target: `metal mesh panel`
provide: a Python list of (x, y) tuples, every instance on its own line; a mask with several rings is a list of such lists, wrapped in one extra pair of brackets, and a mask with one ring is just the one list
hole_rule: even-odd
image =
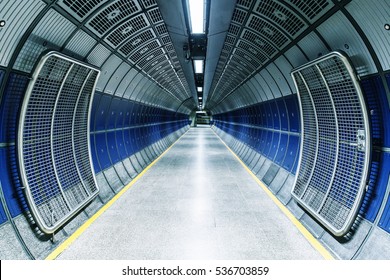
[(33, 79), (28, 88), (20, 116), (18, 150), (19, 166), (23, 184), (29, 205), (36, 222), (43, 232), (51, 234), (67, 221), (96, 196), (99, 191), (95, 179), (89, 149), (89, 112), (92, 96), (99, 71), (54, 52), (50, 52), (42, 58), (34, 73)]
[(126, 56), (127, 56), (136, 49), (143, 44), (150, 40), (155, 38), (156, 37), (152, 29), (149, 29), (145, 31), (136, 36), (135, 36), (129, 41), (122, 46), (119, 50), (122, 53)]
[(248, 27), (252, 29), (266, 38), (270, 41), (280, 49), (282, 49), (290, 40), (282, 33), (272, 25), (262, 19), (261, 18), (254, 15), (251, 15), (250, 19), (248, 22)]
[(239, 24), (243, 24), (244, 21), (246, 17), (247, 13), (247, 12), (236, 8), (234, 11), (232, 18), (232, 22), (238, 23)]
[(107, 36), (106, 40), (115, 47), (119, 45), (123, 42), (128, 39), (136, 33), (145, 28), (150, 25), (149, 24), (146, 18), (143, 14), (137, 16), (130, 19), (123, 24), (112, 32), (109, 36)]
[(153, 9), (149, 11), (148, 10), (148, 14), (150, 18), (152, 23), (154, 24), (160, 22), (164, 21), (163, 20), (162, 16), (159, 10), (159, 8), (154, 8), (156, 9)]
[(139, 49), (130, 55), (129, 60), (134, 63), (136, 63), (144, 56), (148, 53), (159, 48), (160, 48), (160, 46), (159, 41), (155, 40), (143, 46)]
[(347, 233), (352, 225), (358, 212), (366, 186), (367, 175), (369, 170), (371, 145), (370, 138), (370, 131), (365, 103), (357, 79), (348, 59), (343, 53), (334, 52), (292, 71), (292, 76), (297, 88), (302, 118), (302, 129), (300, 159), (297, 176), (292, 193), (294, 198), (335, 235), (341, 236)]
[(289, 0), (287, 1), (291, 4), (303, 14), (312, 22), (320, 16), (322, 15), (333, 6), (333, 3), (329, 0)]
[(88, 15), (93, 11), (99, 6), (108, 1), (109, 0), (60, 0), (58, 4), (75, 16), (77, 18), (81, 20), (82, 19)]
[(270, 0), (263, 0), (258, 2), (258, 6), (254, 9), (259, 13), (264, 16), (265, 16), (275, 23), (280, 26), (293, 37), (294, 37), (300, 33), (306, 25), (303, 21), (285, 6), (278, 1)]
[(119, 0), (110, 5), (102, 11), (96, 16), (88, 22), (88, 26), (94, 31), (98, 33), (96, 34), (102, 35), (115, 25), (119, 23), (121, 20), (134, 14), (141, 11), (138, 2), (130, 0)]
[(270, 57), (272, 57), (278, 51), (274, 47), (259, 36), (253, 32), (252, 32), (248, 30), (244, 30), (242, 37), (244, 39), (254, 44), (263, 51)]

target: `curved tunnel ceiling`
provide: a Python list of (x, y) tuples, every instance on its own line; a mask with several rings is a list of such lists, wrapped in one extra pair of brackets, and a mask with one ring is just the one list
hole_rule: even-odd
[[(192, 66), (185, 58), (183, 47), (189, 40), (188, 22), (185, 7), (187, 1), (137, 0), (98, 1), (82, 0), (59, 0), (46, 6), (40, 1), (27, 2), (23, 5), (7, 3), (6, 10), (18, 12), (9, 17), (7, 24), (15, 24), (28, 15), (30, 20), (20, 24), (19, 32), (10, 36), (13, 44), (4, 45), (2, 66), (6, 66), (15, 59), (13, 69), (30, 73), (42, 50), (55, 49), (101, 68), (102, 74), (96, 87), (99, 91), (188, 114), (199, 106)], [(209, 1), (208, 28), (206, 32), (208, 39), (206, 58), (202, 108), (214, 114), (276, 98), (296, 92), (289, 72), (294, 68), (332, 50), (342, 49), (354, 60), (360, 75), (372, 74), (389, 64), (379, 46), (384, 39), (377, 40), (382, 32), (386, 32), (383, 26), (385, 15), (379, 15), (374, 22), (366, 24), (368, 14), (361, 13), (362, 8), (373, 9), (367, 6), (367, 1), (297, 0), (276, 1), (272, 0), (241, 0), (217, 1)], [(17, 43), (24, 34), (29, 34), (25, 44)], [(18, 57), (14, 57), (18, 48), (22, 48)], [(344, 29), (333, 29), (339, 25), (344, 25)]]

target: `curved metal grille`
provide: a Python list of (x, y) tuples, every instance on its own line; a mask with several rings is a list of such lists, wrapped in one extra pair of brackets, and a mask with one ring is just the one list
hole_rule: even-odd
[(298, 92), (302, 121), (301, 150), (298, 171), (292, 194), (294, 198), (335, 235), (341, 236), (347, 233), (352, 225), (357, 214), (366, 187), (371, 148), (369, 123), (366, 108), (359, 84), (347, 57), (343, 53), (334, 52), (294, 70), (292, 74)]
[(43, 56), (35, 71), (33, 78), (29, 85), (23, 104), (20, 117), (18, 143), (18, 152), (20, 173), (29, 205), (33, 215), (40, 229), (47, 234), (52, 233), (67, 221), (98, 194), (99, 190), (97, 186), (93, 170), (89, 147), (89, 112), (96, 82), (100, 71), (55, 52), (51, 52)]

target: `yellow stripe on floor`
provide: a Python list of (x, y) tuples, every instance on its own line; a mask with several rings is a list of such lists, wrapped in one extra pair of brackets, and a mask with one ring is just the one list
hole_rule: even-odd
[(62, 243), (51, 253), (46, 257), (46, 260), (54, 260), (74, 242), (86, 229), (108, 209), (129, 189), (157, 162), (181, 139), (188, 131), (180, 137), (166, 150), (140, 173), (127, 185), (120, 191), (109, 201), (101, 208), (90, 218), (80, 227), (67, 239)]
[(281, 203), (280, 201), (268, 188), (246, 165), (227, 145), (213, 130), (214, 133), (245, 169), (272, 200), (287, 217), (297, 228), (315, 249), (327, 260), (334, 260), (334, 258), (330, 252), (317, 240), (299, 220), (288, 210), (286, 206)]

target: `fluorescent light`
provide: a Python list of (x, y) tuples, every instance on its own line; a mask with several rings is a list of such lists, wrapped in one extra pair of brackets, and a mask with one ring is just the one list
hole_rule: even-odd
[(194, 66), (196, 75), (197, 74), (202, 74), (203, 72), (203, 60), (194, 60)]
[(204, 89), (201, 87), (197, 87), (197, 91), (200, 92)]
[(202, 100), (202, 97), (198, 97), (199, 100)]
[(191, 27), (192, 34), (197, 33), (195, 34), (204, 33), (204, 0), (188, 0), (189, 6), (190, 17)]

